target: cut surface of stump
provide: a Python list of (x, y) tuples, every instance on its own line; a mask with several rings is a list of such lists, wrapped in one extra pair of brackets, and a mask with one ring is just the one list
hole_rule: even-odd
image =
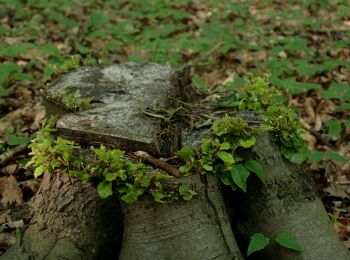
[[(114, 145), (122, 149), (131, 150), (140, 150), (159, 155), (168, 155), (170, 150), (177, 150), (176, 147), (166, 147), (168, 142), (163, 140), (166, 135), (158, 136), (161, 129), (159, 122), (151, 119), (142, 113), (142, 108), (152, 107), (157, 104), (163, 107), (168, 107), (168, 94), (175, 91), (173, 84), (177, 72), (167, 65), (126, 63), (101, 67), (88, 67), (79, 69), (64, 76), (54, 85), (47, 90), (47, 100), (49, 113), (68, 94), (74, 94), (78, 90), (82, 97), (89, 97), (93, 98), (91, 107), (83, 111), (65, 114), (58, 121), (56, 126), (61, 136), (78, 141), (82, 143)], [(176, 139), (173, 145), (177, 146)]]

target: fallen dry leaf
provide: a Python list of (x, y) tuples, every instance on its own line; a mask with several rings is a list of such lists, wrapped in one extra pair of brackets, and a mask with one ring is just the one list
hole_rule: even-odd
[(343, 199), (350, 199), (350, 197), (346, 192), (346, 191), (342, 185), (336, 184), (332, 184), (332, 185), (324, 189), (324, 191), (330, 194), (330, 196), (331, 196)]
[(10, 204), (14, 202), (16, 202), (20, 206), (23, 202), (23, 195), (22, 190), (21, 190), (17, 181), (13, 175), (2, 177), (0, 179), (0, 193), (1, 197), (0, 204), (3, 208), (5, 208)]
[(7, 221), (11, 221), (10, 212), (11, 214), (11, 209), (7, 209), (3, 211), (2, 211), (0, 215), (0, 225), (9, 222)]
[(0, 233), (0, 248), (5, 249), (7, 249), (13, 245), (16, 241), (16, 237), (14, 233), (9, 233), (4, 232)]
[(24, 226), (24, 222), (22, 218), (21, 220), (13, 221), (8, 222), (7, 224), (9, 228), (22, 228)]
[(29, 180), (21, 182), (22, 188), (23, 190), (28, 189), (32, 192), (34, 193), (39, 189), (40, 183), (39, 181), (35, 180)]
[(315, 114), (314, 107), (314, 103), (315, 103), (313, 99), (308, 97), (307, 99), (306, 97), (304, 104), (303, 102), (303, 107), (305, 114), (304, 121), (305, 119), (308, 124), (314, 124), (316, 115)]
[(315, 151), (316, 147), (317, 141), (316, 137), (308, 132), (305, 132), (301, 134), (302, 139), (307, 142), (309, 149), (312, 149), (310, 150)]
[(6, 175), (11, 175), (15, 173), (18, 167), (18, 164), (11, 164), (6, 166), (0, 169), (2, 170), (0, 172)]

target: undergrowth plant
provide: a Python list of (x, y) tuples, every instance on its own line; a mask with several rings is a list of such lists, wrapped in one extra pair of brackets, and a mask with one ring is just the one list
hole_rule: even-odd
[(254, 77), (250, 74), (250, 79), (247, 83), (242, 91), (236, 90), (230, 95), (218, 101), (216, 106), (227, 108), (239, 109), (240, 110), (248, 109), (263, 117), (260, 125), (260, 129), (271, 132), (272, 136), (280, 145), (283, 156), (292, 162), (300, 164), (312, 158), (312, 153), (309, 151), (305, 142), (300, 135), (305, 131), (298, 119), (295, 108), (287, 104), (283, 96), (282, 92), (273, 86), (270, 85), (268, 75), (264, 75), (263, 77)]
[(164, 202), (182, 199), (185, 200), (190, 200), (196, 193), (188, 187), (177, 182), (168, 179), (173, 179), (173, 177), (158, 171), (142, 163), (136, 162), (127, 157), (124, 151), (118, 149), (108, 150), (103, 144), (98, 148), (92, 147), (83, 153), (80, 146), (72, 141), (54, 136), (55, 129), (53, 127), (54, 121), (52, 118), (37, 134), (30, 145), (32, 157), (28, 164), (35, 167), (34, 177), (40, 177), (45, 171), (54, 172), (61, 172), (84, 182), (92, 181), (98, 183), (97, 188), (100, 197), (106, 198), (114, 194), (119, 196), (124, 202), (129, 203), (135, 202), (142, 194), (147, 193), (151, 194), (157, 202)]
[(248, 125), (242, 118), (226, 116), (214, 122), (211, 127), (212, 137), (203, 139), (200, 147), (197, 152), (194, 148), (184, 147), (177, 153), (179, 158), (183, 160), (186, 164), (179, 169), (185, 172), (193, 171), (203, 174), (213, 174), (221, 179), (222, 183), (231, 186), (234, 190), (238, 187), (244, 191), (247, 189), (247, 179), (251, 172), (256, 174), (261, 181), (265, 183), (266, 176), (262, 168), (258, 162), (253, 160), (246, 161), (237, 150), (240, 149), (249, 149), (255, 144), (256, 140), (252, 132)]

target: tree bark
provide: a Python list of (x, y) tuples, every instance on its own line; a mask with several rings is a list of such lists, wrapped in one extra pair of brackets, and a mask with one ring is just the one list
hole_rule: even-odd
[(196, 176), (184, 177), (180, 180), (190, 187), (195, 187), (198, 194), (188, 202), (184, 201), (177, 201), (171, 204), (161, 204), (153, 201), (152, 196), (143, 196), (140, 200), (133, 204), (123, 205), (124, 225), (124, 234), (122, 247), (119, 260), (134, 259), (151, 260), (172, 259), (191, 259), (196, 260), (223, 259), (243, 259), (240, 253), (233, 235), (221, 193), (220, 184), (214, 176)]
[[(254, 253), (255, 259), (309, 259), (327, 260), (332, 259), (342, 260), (350, 259), (350, 255), (339, 239), (316, 191), (312, 179), (306, 175), (302, 168), (283, 159), (276, 144), (272, 142), (268, 134), (264, 134), (257, 137), (257, 142), (250, 157), (259, 161), (267, 174), (268, 179), (265, 186), (255, 178), (248, 183), (247, 193), (239, 192), (227, 192), (228, 202), (233, 209), (232, 222), (241, 250), (245, 252), (251, 235), (258, 232), (262, 233), (271, 238), (269, 247), (261, 252)], [(305, 251), (300, 253), (279, 246), (274, 240), (277, 233), (285, 231), (295, 236)]]
[(32, 216), (31, 222), (22, 239), (9, 249), (2, 257), (2, 259), (67, 259), (75, 260), (80, 259), (113, 259), (118, 255), (121, 238), (121, 213), (119, 203), (114, 199), (103, 199), (99, 198), (95, 188), (89, 184), (84, 184), (60, 173), (45, 173), (41, 186), (30, 205)]

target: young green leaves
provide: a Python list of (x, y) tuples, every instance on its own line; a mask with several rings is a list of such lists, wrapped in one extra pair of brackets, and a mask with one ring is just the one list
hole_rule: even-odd
[[(287, 232), (279, 232), (276, 236), (275, 241), (281, 246), (302, 253), (304, 250), (300, 245), (297, 239), (292, 235)], [(249, 256), (255, 252), (262, 250), (268, 246), (270, 241), (270, 239), (263, 234), (261, 233), (256, 233), (251, 236), (250, 241), (247, 252), (247, 256)]]
[[(102, 145), (98, 148), (92, 147), (83, 153), (80, 147), (72, 141), (66, 140), (60, 137), (56, 138), (50, 134), (56, 130), (52, 128), (55, 122), (51, 121), (43, 127), (43, 129), (37, 132), (36, 136), (30, 145), (32, 157), (28, 165), (32, 165), (36, 168), (34, 174), (36, 178), (40, 176), (46, 171), (52, 172), (58, 170), (75, 178), (81, 181), (86, 182), (92, 179), (98, 183), (97, 190), (101, 198), (106, 198), (114, 194), (127, 203), (134, 203), (142, 194), (147, 193), (153, 195), (155, 201), (162, 203), (179, 199), (190, 200), (196, 193), (187, 186), (175, 184), (168, 181), (162, 181), (173, 177), (156, 171), (150, 167), (144, 164), (132, 161), (126, 157), (123, 151), (116, 149), (110, 150)], [(190, 163), (194, 161), (194, 151), (184, 149), (182, 158)]]
[(295, 237), (290, 234), (286, 232), (281, 232), (277, 234), (276, 238), (276, 242), (280, 245), (287, 248), (300, 252), (302, 252), (304, 251), (302, 247), (300, 245), (298, 241)]
[(269, 245), (269, 238), (264, 235), (265, 234), (260, 233), (256, 233), (251, 236), (250, 241), (247, 252), (247, 256), (249, 256), (253, 253), (257, 251), (259, 251), (263, 249)]
[(212, 173), (219, 177), (224, 184), (230, 186), (235, 190), (237, 187), (245, 192), (247, 189), (247, 180), (251, 173), (253, 173), (263, 182), (265, 182), (267, 178), (262, 168), (258, 162), (253, 160), (245, 161), (237, 150), (238, 148), (243, 149), (249, 149), (256, 143), (256, 139), (252, 134), (247, 124), (242, 118), (226, 116), (213, 122), (211, 129), (212, 133), (212, 137), (210, 138), (203, 139), (200, 148), (197, 152), (193, 149), (189, 147), (183, 147), (178, 153), (178, 157), (183, 160), (186, 164), (180, 168), (183, 172), (187, 172), (193, 169), (200, 173)]

